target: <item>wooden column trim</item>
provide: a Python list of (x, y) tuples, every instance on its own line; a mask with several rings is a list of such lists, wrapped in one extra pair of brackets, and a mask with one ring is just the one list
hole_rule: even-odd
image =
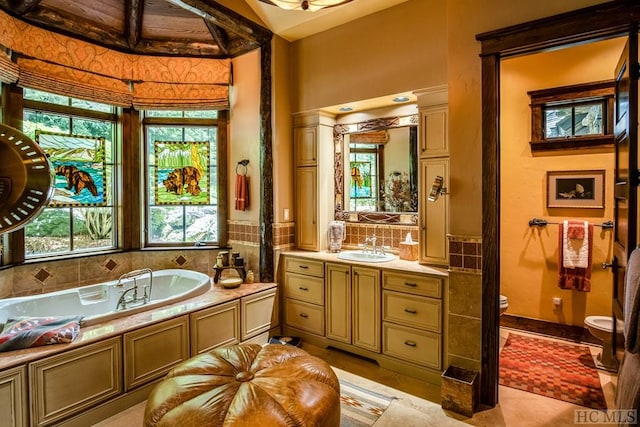
[(261, 173), (261, 189), (260, 194), (261, 198), (260, 213), (260, 281), (265, 282), (272, 282), (274, 278), (274, 254), (273, 225), (274, 217), (273, 208), (274, 204), (273, 195), (273, 147), (271, 103), (271, 86), (272, 82), (271, 67), (271, 40), (261, 43), (261, 66), (262, 74), (260, 103), (261, 125), (260, 135), (261, 155), (260, 159)]
[[(228, 174), (229, 168), (229, 161), (218, 162), (218, 219), (224, 219), (229, 218)], [(228, 129), (229, 111), (218, 111), (217, 138), (218, 136), (217, 159), (228, 159)], [(226, 220), (218, 221), (218, 241), (220, 246), (224, 247), (228, 246), (228, 228)]]

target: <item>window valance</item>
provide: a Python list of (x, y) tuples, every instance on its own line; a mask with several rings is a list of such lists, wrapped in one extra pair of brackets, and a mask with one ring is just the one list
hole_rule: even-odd
[(155, 109), (178, 107), (182, 109), (215, 108), (228, 108), (228, 89), (231, 79), (231, 61), (226, 59), (158, 57), (129, 54), (116, 51), (45, 30), (22, 22), (0, 11), (0, 45), (12, 51), (18, 60), (14, 62), (6, 55), (0, 54), (0, 80), (7, 83), (17, 83), (21, 86), (79, 98), (121, 106)]

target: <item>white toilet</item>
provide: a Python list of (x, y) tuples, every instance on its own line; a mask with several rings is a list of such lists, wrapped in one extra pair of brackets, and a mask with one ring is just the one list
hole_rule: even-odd
[[(613, 318), (608, 316), (587, 316), (584, 321), (586, 327), (593, 336), (601, 340), (603, 344), (601, 353), (597, 355), (596, 367), (610, 371), (617, 371), (617, 361), (612, 356), (612, 344)], [(622, 331), (625, 324), (621, 321), (617, 320), (618, 341), (623, 339)]]
[(508, 308), (508, 299), (506, 296), (502, 295), (500, 295), (500, 315), (502, 315)]

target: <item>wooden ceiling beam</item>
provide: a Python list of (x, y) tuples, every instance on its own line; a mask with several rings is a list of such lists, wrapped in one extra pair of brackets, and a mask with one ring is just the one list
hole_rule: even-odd
[(125, 25), (124, 29), (125, 37), (130, 47), (133, 48), (138, 44), (142, 36), (142, 23), (144, 7), (144, 0), (126, 0), (125, 4), (124, 21)]
[(191, 12), (199, 16), (215, 25), (244, 39), (255, 43), (259, 45), (271, 39), (272, 35), (271, 31), (259, 25), (254, 23), (241, 15), (216, 3), (215, 7), (202, 0), (167, 0), (168, 2)]
[(22, 15), (28, 12), (39, 4), (41, 0), (8, 0), (1, 3), (7, 3), (8, 5), (13, 11), (17, 15)]
[(227, 48), (228, 41), (226, 35), (221, 32), (216, 25), (207, 19), (203, 19), (204, 22), (210, 33), (220, 48), (221, 53), (228, 54), (228, 46)]

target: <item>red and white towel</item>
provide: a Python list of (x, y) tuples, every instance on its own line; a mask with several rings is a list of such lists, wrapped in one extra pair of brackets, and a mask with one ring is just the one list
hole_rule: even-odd
[(244, 174), (236, 174), (235, 193), (235, 210), (246, 211), (249, 207), (249, 177)]
[(569, 221), (565, 220), (559, 224), (559, 260), (558, 264), (559, 270), (559, 287), (563, 289), (573, 289), (589, 293), (591, 285), (592, 254), (593, 240), (593, 225), (586, 221)]

